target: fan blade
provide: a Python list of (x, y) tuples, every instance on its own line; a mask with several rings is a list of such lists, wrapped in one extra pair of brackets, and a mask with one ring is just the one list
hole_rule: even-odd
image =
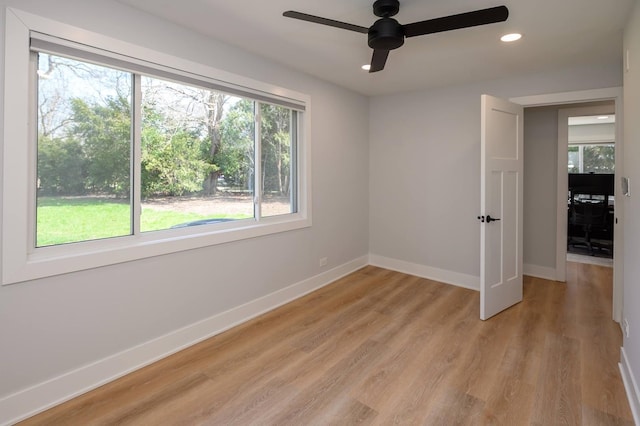
[(405, 37), (411, 37), (458, 29), (500, 22), (506, 21), (509, 15), (509, 10), (505, 5), (491, 8), (478, 10), (459, 14), (408, 24), (403, 26)]
[(294, 11), (287, 11), (283, 13), (283, 16), (319, 24), (326, 25), (338, 28), (362, 33), (367, 34), (368, 32), (368, 28), (352, 24), (342, 22), (326, 18), (316, 16)]
[(369, 73), (372, 73), (380, 71), (384, 69), (389, 54), (389, 50), (375, 49), (373, 53), (370, 68)]

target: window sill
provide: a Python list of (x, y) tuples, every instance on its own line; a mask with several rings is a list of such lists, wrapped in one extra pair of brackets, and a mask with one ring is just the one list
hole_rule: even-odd
[(174, 229), (152, 232), (136, 236), (128, 236), (48, 247), (37, 248), (25, 256), (14, 253), (14, 261), (4, 263), (2, 285), (12, 284), (35, 279), (58, 275), (152, 257), (223, 244), (235, 241), (254, 238), (310, 227), (312, 221), (298, 213), (277, 217), (263, 218), (259, 223), (251, 219), (236, 221), (229, 223), (196, 226), (191, 229)]

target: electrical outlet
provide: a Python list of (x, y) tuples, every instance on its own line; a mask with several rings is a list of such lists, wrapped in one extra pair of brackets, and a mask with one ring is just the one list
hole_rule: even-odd
[(327, 266), (328, 262), (328, 261), (327, 257), (323, 257), (319, 259), (319, 265), (320, 267), (324, 267)]
[(623, 326), (624, 334), (626, 338), (629, 338), (630, 333), (629, 328), (629, 324), (626, 318), (624, 319), (623, 320)]

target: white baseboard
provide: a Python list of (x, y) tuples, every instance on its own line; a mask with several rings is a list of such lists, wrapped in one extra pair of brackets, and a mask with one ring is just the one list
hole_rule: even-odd
[(621, 359), (619, 366), (627, 396), (633, 416), (635, 424), (640, 426), (640, 391), (638, 387), (638, 383), (636, 380), (628, 360), (624, 346), (621, 349)]
[(529, 264), (523, 264), (523, 274), (534, 277), (555, 281), (557, 278), (557, 272), (555, 268), (552, 268), (535, 265)]
[(371, 265), (429, 279), (440, 282), (478, 291), (480, 288), (480, 281), (479, 277), (451, 271), (436, 268), (424, 265), (412, 263), (382, 256), (370, 254), (369, 261)]
[(240, 324), (327, 285), (367, 265), (369, 256), (364, 256), (325, 272), (265, 296), (134, 347), (113, 355), (0, 399), (0, 425), (6, 425), (15, 423), (107, 383)]

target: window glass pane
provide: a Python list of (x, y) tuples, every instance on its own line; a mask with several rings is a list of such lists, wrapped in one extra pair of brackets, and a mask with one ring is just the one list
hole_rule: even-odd
[(142, 199), (141, 232), (230, 221), (254, 217), (253, 187), (254, 119), (253, 102), (206, 89), (143, 76), (141, 80), (142, 97), (141, 162), (141, 191)]
[(37, 154), (36, 247), (127, 235), (131, 234), (130, 172), (131, 152), (131, 73), (47, 54), (37, 53), (37, 60)]
[(575, 145), (573, 146), (569, 146), (568, 151), (568, 173), (580, 173), (580, 166), (579, 147)]
[(594, 173), (598, 174), (603, 173), (614, 173), (615, 165), (615, 149), (614, 144), (599, 144), (597, 145), (583, 145), (583, 167), (584, 173)]
[(615, 144), (608, 144), (579, 144), (569, 145), (568, 152), (568, 169), (569, 173), (582, 173), (611, 174), (615, 172)]
[(294, 162), (294, 141), (295, 143), (293, 124), (296, 113), (290, 109), (270, 104), (260, 104), (261, 111), (261, 171), (262, 197), (261, 214), (265, 217), (292, 213), (296, 211), (296, 207), (292, 197), (292, 190), (295, 179), (294, 172), (296, 168)]

